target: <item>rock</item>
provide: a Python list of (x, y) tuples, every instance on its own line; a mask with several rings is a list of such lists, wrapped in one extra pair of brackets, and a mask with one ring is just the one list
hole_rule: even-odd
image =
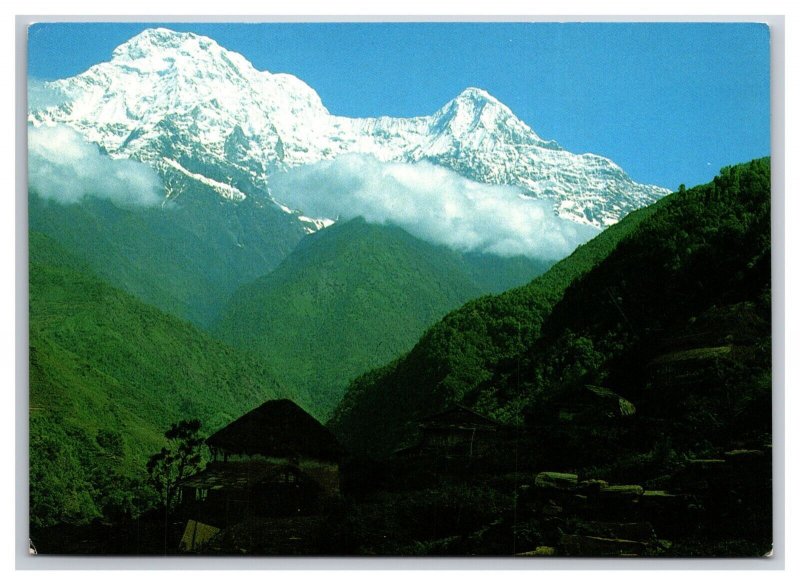
[(578, 476), (574, 474), (554, 472), (540, 472), (536, 477), (534, 483), (535, 487), (539, 489), (569, 490), (576, 488), (578, 481)]

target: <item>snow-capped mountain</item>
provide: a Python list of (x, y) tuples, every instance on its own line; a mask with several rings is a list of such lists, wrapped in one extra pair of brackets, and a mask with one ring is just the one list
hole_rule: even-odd
[[(615, 223), (624, 215), (663, 196), (668, 190), (652, 185), (637, 184), (614, 162), (593, 154), (571, 154), (553, 141), (543, 140), (504, 105), (481, 89), (469, 88), (432, 115), (412, 118), (348, 118), (330, 114), (313, 88), (291, 75), (258, 71), (242, 55), (226, 50), (210, 38), (160, 28), (147, 30), (116, 48), (109, 62), (98, 64), (80, 75), (46, 84), (64, 98), (56, 105), (32, 106), (29, 116), (31, 124), (66, 124), (101, 146), (111, 157), (135, 158), (155, 166), (166, 179), (168, 198), (185, 188), (185, 183), (200, 184), (226, 199), (238, 201), (250, 196), (267, 197), (270, 173), (331, 158), (347, 153), (369, 154), (382, 161), (403, 162), (429, 161), (486, 184), (512, 184), (531, 197), (554, 199), (559, 216), (600, 227)], [(301, 218), (310, 232), (324, 225), (324, 221)]]

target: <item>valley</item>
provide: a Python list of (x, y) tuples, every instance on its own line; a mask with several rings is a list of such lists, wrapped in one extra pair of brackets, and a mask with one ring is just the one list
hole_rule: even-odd
[(40, 554), (88, 554), (550, 556), (762, 556), (772, 547), (772, 321), (771, 160), (732, 161), (709, 183), (672, 189), (634, 181), (617, 163), (594, 153), (574, 153), (540, 134), (486, 90), (468, 86), (432, 114), (409, 117), (349, 117), (330, 112), (315, 89), (294, 75), (264, 70), (209, 37), (160, 27), (145, 29), (115, 48), (110, 57), (78, 74), (30, 85), (28, 217), (29, 273), (30, 529)]

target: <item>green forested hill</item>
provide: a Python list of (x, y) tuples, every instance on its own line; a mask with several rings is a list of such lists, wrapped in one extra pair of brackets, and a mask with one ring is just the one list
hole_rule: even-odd
[[(641, 420), (647, 420), (652, 432), (669, 438), (673, 447), (698, 452), (713, 447), (722, 448), (737, 444), (761, 445), (770, 442), (771, 366), (771, 299), (770, 160), (762, 159), (724, 169), (713, 182), (675, 195), (594, 269), (572, 283), (544, 323), (541, 337), (523, 356), (518, 370), (523, 381), (518, 388), (526, 397), (527, 416), (534, 419), (550, 403), (570, 397), (583, 383), (609, 386), (638, 405)], [(494, 379), (483, 387), (507, 386), (513, 372), (497, 370)]]
[(65, 521), (78, 522), (131, 509), (143, 492), (135, 486), (145, 478), (145, 458), (162, 447), (164, 431), (175, 421), (197, 417), (210, 432), (263, 401), (285, 395), (266, 366), (211, 338), (188, 323), (167, 315), (102, 282), (46, 235), (30, 232), (30, 444), (31, 522), (34, 527)]
[[(627, 391), (630, 385), (643, 384), (643, 360), (653, 358), (660, 340), (678, 334), (689, 319), (714, 321), (708, 312), (716, 306), (748, 302), (746, 312), (763, 313), (769, 302), (769, 159), (764, 159), (727, 169), (713, 183), (670, 196), (623, 219), (526, 286), (499, 295), (470, 302), (433, 326), (410, 352), (394, 362), (361, 376), (349, 388), (330, 424), (340, 438), (355, 451), (380, 456), (413, 437), (418, 419), (448, 404), (460, 402), (507, 422), (520, 423), (551, 393), (567, 391), (587, 382), (612, 383)], [(768, 343), (768, 331), (759, 335)]]
[(46, 234), (107, 282), (166, 312), (206, 328), (216, 317), (220, 309), (237, 288), (275, 268), (304, 236), (302, 227), (273, 205), (250, 199), (238, 203), (221, 200), (218, 196), (198, 191), (181, 197), (163, 208), (123, 208), (103, 199), (86, 197), (79, 203), (66, 205), (44, 200), (32, 192), (29, 197), (29, 229)]
[[(543, 319), (572, 280), (590, 269), (610, 252), (618, 242), (655, 211), (658, 204), (628, 214), (622, 222), (609, 228), (528, 284), (496, 296), (488, 296), (471, 301), (448, 315), (429, 329), (409, 353), (382, 367), (360, 376), (348, 388), (330, 423), (340, 439), (356, 451), (365, 451), (373, 455), (381, 455), (409, 439), (416, 430), (416, 421), (451, 402), (458, 402), (490, 377), (502, 363), (516, 362), (520, 353), (538, 337)], [(515, 415), (497, 409), (495, 415), (506, 421)]]
[(330, 227), (303, 240), (289, 257), (273, 272), (240, 289), (234, 296), (213, 331), (221, 338), (235, 346), (255, 352), (271, 364), (281, 380), (301, 393), (315, 415), (326, 419), (338, 402), (347, 383), (358, 374), (408, 350), (426, 328), (447, 312), (470, 299), (491, 291), (498, 291), (530, 278), (544, 269), (538, 262), (520, 258), (503, 259), (462, 254), (421, 241), (397, 227), (373, 225), (357, 219)]

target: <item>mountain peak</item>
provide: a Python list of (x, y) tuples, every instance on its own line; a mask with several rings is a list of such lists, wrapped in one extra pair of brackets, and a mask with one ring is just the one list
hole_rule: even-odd
[(190, 32), (180, 32), (164, 27), (157, 27), (144, 30), (127, 41), (126, 44), (140, 42), (144, 40), (151, 42), (164, 43), (170, 43), (181, 42), (186, 39), (192, 38), (196, 38), (200, 35)]
[(593, 155), (578, 155), (567, 152), (554, 141), (543, 140), (509, 108), (484, 89), (472, 86), (464, 89), (432, 115), (406, 119), (378, 118), (357, 119), (331, 115), (313, 89), (293, 75), (258, 70), (241, 54), (228, 50), (204, 35), (150, 27), (116, 48), (110, 61), (98, 64), (78, 76), (50, 83), (51, 88), (69, 97), (65, 106), (32, 109), (29, 120), (35, 124), (66, 123), (116, 157), (131, 157), (150, 162), (162, 173), (177, 173), (227, 196), (231, 176), (240, 174), (237, 189), (261, 190), (274, 172), (351, 153), (371, 155), (385, 162), (430, 162), (450, 169), (476, 182), (517, 186), (525, 195), (557, 201), (559, 215), (596, 226), (609, 225), (628, 212), (663, 195), (667, 190), (636, 184), (609, 160)]
[(467, 87), (458, 95), (454, 101), (458, 101), (463, 102), (468, 101), (474, 103), (485, 103), (502, 104), (495, 98), (485, 90), (477, 87)]
[(492, 132), (525, 127), (524, 132), (529, 134), (536, 141), (540, 140), (531, 129), (527, 128), (513, 113), (508, 107), (483, 89), (475, 87), (468, 87), (457, 96), (442, 107), (435, 115), (437, 128), (451, 132), (455, 135), (465, 137), (472, 134), (479, 128)]
[(514, 115), (508, 107), (483, 89), (475, 87), (468, 87), (457, 96), (440, 109), (440, 113), (446, 116), (454, 116), (458, 115), (473, 118), (478, 118), (487, 113), (492, 111), (495, 115), (501, 114), (503, 118)]
[(160, 27), (145, 30), (119, 46), (112, 52), (112, 63), (130, 67), (143, 72), (150, 71), (162, 71), (177, 65), (197, 64), (204, 63), (203, 67), (213, 66), (219, 68), (232, 68), (240, 72), (255, 72), (252, 66), (243, 56), (223, 48), (213, 39), (190, 32), (179, 32)]
[(113, 53), (114, 58), (129, 56), (136, 58), (152, 52), (170, 48), (174, 49), (179, 48), (187, 44), (195, 44), (191, 42), (202, 39), (207, 47), (218, 44), (211, 39), (199, 36), (193, 33), (181, 33), (162, 27), (144, 30), (116, 48)]

